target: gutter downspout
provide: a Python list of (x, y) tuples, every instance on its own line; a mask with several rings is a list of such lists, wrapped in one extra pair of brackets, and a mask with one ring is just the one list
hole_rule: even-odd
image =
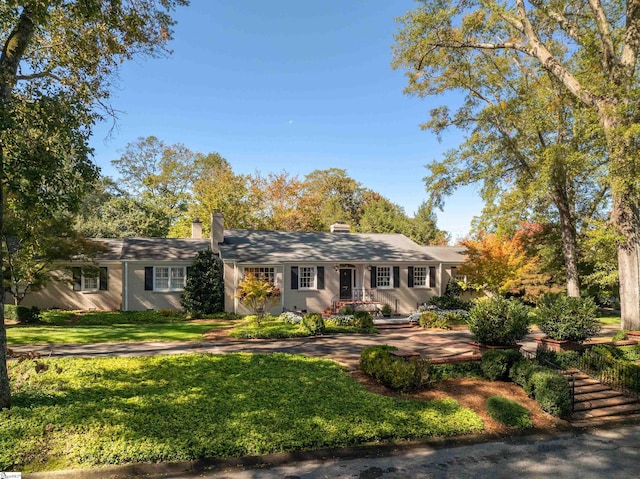
[(238, 272), (237, 264), (234, 260), (233, 266), (234, 264), (234, 271), (233, 292), (233, 313), (237, 315), (237, 305), (238, 301), (237, 294), (237, 286), (238, 280), (237, 282), (238, 277), (237, 270)]
[(282, 274), (281, 301), (281, 306), (282, 312), (284, 312), (285, 296), (285, 265), (286, 264), (282, 263)]
[(128, 263), (125, 261), (122, 262), (123, 266), (123, 302), (123, 311), (128, 311)]

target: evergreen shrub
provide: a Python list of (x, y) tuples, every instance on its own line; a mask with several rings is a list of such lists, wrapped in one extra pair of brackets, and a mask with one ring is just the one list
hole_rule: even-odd
[(486, 345), (501, 346), (513, 346), (529, 332), (529, 322), (528, 307), (516, 299), (482, 298), (476, 301), (469, 312), (468, 326), (475, 340)]
[(596, 317), (597, 307), (592, 298), (578, 298), (562, 296), (544, 299), (540, 304), (537, 311), (538, 327), (551, 339), (560, 341), (564, 340), (582, 342), (592, 337), (599, 332), (602, 326)]
[(381, 383), (391, 389), (403, 392), (409, 392), (414, 391), (421, 387), (427, 379), (429, 374), (429, 362), (419, 357), (412, 357), (408, 359), (391, 356), (390, 352), (397, 349), (395, 347), (384, 345), (365, 348), (361, 353), (360, 364), (360, 368), (364, 373), (373, 377)]
[(483, 374), (487, 379), (495, 381), (497, 380), (504, 381), (509, 379), (509, 374), (511, 367), (522, 359), (522, 355), (517, 350), (489, 350), (483, 354), (481, 362), (481, 367)]
[(308, 313), (303, 316), (301, 323), (302, 327), (311, 335), (319, 335), (324, 333), (325, 329), (325, 323), (323, 318), (320, 313)]

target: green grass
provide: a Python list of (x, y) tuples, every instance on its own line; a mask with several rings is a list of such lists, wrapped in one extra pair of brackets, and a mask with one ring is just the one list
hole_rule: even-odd
[(486, 408), (489, 415), (495, 420), (509, 427), (520, 429), (524, 429), (534, 427), (528, 410), (517, 402), (508, 399), (500, 396), (490, 396), (486, 402)]
[(621, 319), (619, 315), (608, 314), (606, 315), (602, 315), (597, 318), (600, 323), (604, 325), (618, 325), (618, 327), (621, 323)]
[[(189, 319), (197, 319), (188, 317), (186, 313), (172, 310), (123, 311), (106, 311), (84, 312), (61, 310), (47, 310), (41, 312), (41, 323), (51, 325), (100, 325), (123, 324), (161, 324), (168, 323), (183, 322)], [(201, 315), (199, 318), (209, 319), (213, 318), (228, 319), (237, 319), (238, 316), (226, 313), (219, 313), (210, 315)]]
[[(255, 316), (248, 316), (233, 329), (229, 334), (232, 337), (244, 339), (270, 339), (285, 338), (306, 337), (310, 336), (309, 332), (299, 324), (286, 323), (277, 317), (267, 316), (261, 321), (259, 327), (255, 320)], [(378, 332), (375, 328), (364, 329), (351, 326), (345, 326), (333, 325), (327, 322), (324, 334), (373, 334)]]
[(141, 341), (188, 341), (202, 339), (202, 334), (212, 328), (233, 325), (233, 322), (217, 322), (213, 323), (199, 322), (188, 323), (180, 321), (180, 323), (88, 325), (60, 326), (37, 326), (6, 325), (8, 345), (48, 343), (91, 343)]
[(0, 412), (0, 470), (34, 471), (138, 462), (174, 461), (261, 454), (436, 436), (451, 436), (481, 431), (484, 425), (479, 417), (453, 400), (425, 401), (392, 398), (371, 393), (349, 376), (334, 362), (288, 354), (256, 355), (238, 353), (226, 355), (191, 355), (120, 358), (38, 360), (47, 369), (37, 374), (34, 360), (8, 364), (13, 394), (13, 408)]

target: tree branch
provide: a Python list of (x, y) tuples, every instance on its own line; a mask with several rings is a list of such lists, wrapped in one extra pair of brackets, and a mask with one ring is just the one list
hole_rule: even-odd
[(35, 31), (35, 25), (31, 18), (30, 11), (25, 7), (22, 11), (17, 24), (8, 37), (6, 42), (3, 46), (2, 54), (0, 56), (0, 103), (4, 104), (9, 101), (12, 92), (16, 82), (16, 76), (19, 65)]
[(593, 13), (595, 19), (599, 34), (603, 52), (603, 65), (607, 72), (611, 72), (614, 65), (615, 50), (612, 39), (610, 25), (606, 16), (600, 0), (589, 0), (589, 4)]
[(530, 0), (531, 4), (550, 18), (558, 23), (562, 30), (566, 32), (572, 39), (578, 43), (580, 43), (580, 38), (576, 24), (567, 18), (566, 16), (559, 12), (550, 9), (539, 0)]

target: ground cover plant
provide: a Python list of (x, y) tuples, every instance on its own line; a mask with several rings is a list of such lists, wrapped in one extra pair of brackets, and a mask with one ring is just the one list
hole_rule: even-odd
[(9, 365), (14, 407), (0, 412), (0, 470), (44, 470), (135, 462), (168, 461), (260, 454), (382, 441), (456, 435), (477, 432), (483, 428), (480, 418), (451, 399), (429, 401), (405, 400), (371, 393), (331, 361), (286, 354), (254, 355), (238, 353), (225, 355), (184, 355), (129, 358), (65, 359), (14, 362)]
[(506, 426), (518, 429), (525, 429), (533, 426), (529, 411), (524, 407), (516, 402), (500, 396), (492, 396), (487, 399), (486, 404), (487, 411), (492, 418)]
[[(270, 339), (304, 337), (313, 336), (319, 334), (374, 334), (378, 331), (367, 321), (363, 321), (356, 316), (338, 316), (334, 321), (331, 317), (321, 322), (322, 317), (308, 315), (306, 320), (291, 313), (284, 313), (279, 316), (264, 315), (259, 323), (253, 315), (247, 316), (228, 334), (232, 337), (243, 339)], [(363, 323), (363, 327), (358, 326)]]

